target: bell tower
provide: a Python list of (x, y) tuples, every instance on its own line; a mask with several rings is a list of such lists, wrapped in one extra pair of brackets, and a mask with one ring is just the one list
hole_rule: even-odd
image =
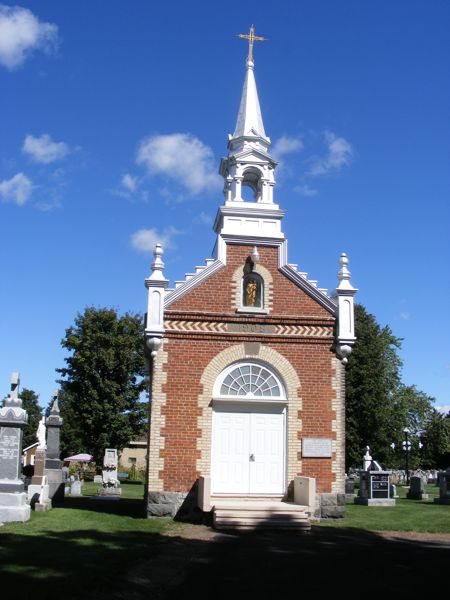
[[(281, 230), (281, 220), (285, 214), (274, 201), (275, 177), (274, 173), (277, 163), (268, 152), (271, 141), (265, 132), (254, 74), (253, 42), (266, 40), (254, 35), (253, 25), (249, 34), (239, 34), (249, 40), (249, 52), (246, 62), (246, 74), (234, 133), (228, 136), (228, 156), (221, 160), (219, 172), (224, 179), (224, 205), (219, 208), (215, 224), (215, 230), (221, 239), (228, 236), (249, 238), (254, 236), (255, 242), (262, 238), (284, 240), (284, 235)], [(252, 197), (250, 200), (244, 198), (245, 187), (249, 190)], [(219, 238), (218, 252), (221, 259), (221, 247)]]

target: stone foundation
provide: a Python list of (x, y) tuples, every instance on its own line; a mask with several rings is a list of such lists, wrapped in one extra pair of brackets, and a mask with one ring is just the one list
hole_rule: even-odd
[(346, 514), (346, 498), (344, 493), (323, 493), (319, 495), (319, 504), (318, 502), (319, 509), (315, 512), (320, 514), (316, 515), (321, 519), (328, 519), (345, 518)]
[(185, 520), (196, 520), (200, 512), (197, 506), (197, 499), (196, 492), (193, 490), (189, 492), (148, 492), (147, 497), (147, 517), (151, 518), (156, 517), (168, 517), (177, 518)]

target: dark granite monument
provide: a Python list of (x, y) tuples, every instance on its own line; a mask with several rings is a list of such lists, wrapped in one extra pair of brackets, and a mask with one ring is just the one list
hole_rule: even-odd
[(20, 377), (18, 373), (13, 373), (11, 379), (11, 389), (9, 394), (0, 410), (0, 522), (21, 521), (27, 521), (30, 517), (30, 507), (27, 503), (27, 495), (24, 490), (24, 483), (20, 476), (21, 472), (21, 460), (23, 429), (27, 423), (28, 415), (22, 407), (22, 402), (19, 396)]

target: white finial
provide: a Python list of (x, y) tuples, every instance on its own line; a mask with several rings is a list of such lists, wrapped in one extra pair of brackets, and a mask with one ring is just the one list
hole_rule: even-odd
[(338, 273), (338, 279), (341, 281), (345, 279), (349, 280), (351, 275), (351, 274), (347, 266), (349, 264), (349, 260), (346, 253), (342, 252), (340, 258), (339, 262), (341, 266), (341, 267)]
[(152, 264), (152, 273), (149, 280), (165, 280), (163, 272), (164, 267), (164, 263), (161, 258), (163, 254), (162, 244), (158, 243), (155, 245), (154, 256), (155, 258)]
[(350, 282), (351, 273), (348, 268), (349, 260), (346, 253), (342, 252), (339, 261), (340, 265), (340, 269), (337, 276), (339, 283), (336, 290), (348, 289), (346, 290), (352, 290), (354, 289)]

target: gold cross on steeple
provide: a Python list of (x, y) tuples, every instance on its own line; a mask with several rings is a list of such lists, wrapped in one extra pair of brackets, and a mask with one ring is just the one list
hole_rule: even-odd
[(267, 38), (256, 36), (255, 37), (254, 30), (254, 26), (252, 25), (251, 24), (249, 34), (237, 34), (237, 37), (244, 38), (249, 40), (249, 51), (248, 55), (247, 60), (253, 62), (253, 45), (254, 41), (268, 41)]

